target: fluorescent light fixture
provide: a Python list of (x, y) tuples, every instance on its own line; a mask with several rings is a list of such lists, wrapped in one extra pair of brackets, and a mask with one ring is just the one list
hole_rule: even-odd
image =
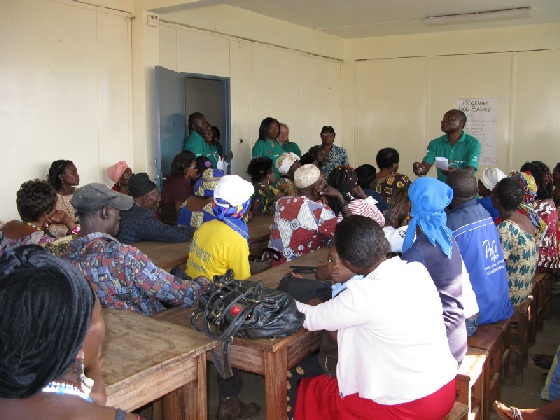
[(438, 26), (439, 25), (448, 25), (466, 23), (475, 23), (498, 20), (505, 20), (530, 17), (531, 13), (531, 7), (521, 7), (517, 8), (475, 12), (469, 13), (434, 16), (430, 16), (424, 19), (424, 22), (428, 25)]

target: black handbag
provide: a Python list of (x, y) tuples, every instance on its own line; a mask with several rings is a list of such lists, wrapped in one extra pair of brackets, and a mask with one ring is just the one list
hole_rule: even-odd
[(191, 316), (191, 323), (198, 331), (204, 331), (210, 338), (221, 341), (221, 348), (219, 353), (215, 349), (211, 351), (212, 360), (219, 374), (224, 378), (228, 378), (232, 376), (230, 355), (233, 336), (249, 338), (279, 338), (292, 335), (302, 328), (305, 316), (297, 310), (294, 299), (286, 293), (276, 290), (266, 288), (262, 282), (244, 281), (233, 280), (233, 270), (228, 270), (224, 276), (215, 276), (212, 287), (201, 295), (198, 302), (198, 307)]
[(321, 302), (325, 302), (331, 299), (332, 293), (331, 283), (327, 281), (305, 278), (296, 277), (291, 274), (293, 273), (287, 273), (281, 280), (277, 288), (279, 290), (287, 293), (295, 299), (301, 302), (306, 303), (315, 298), (320, 300)]

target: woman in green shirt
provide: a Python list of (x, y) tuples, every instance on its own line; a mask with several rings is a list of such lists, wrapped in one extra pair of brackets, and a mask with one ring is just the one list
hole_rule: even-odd
[(261, 157), (267, 157), (273, 160), (273, 167), (275, 175), (275, 179), (279, 179), (280, 176), (275, 165), (278, 158), (284, 151), (284, 150), (277, 139), (280, 129), (280, 125), (278, 121), (270, 116), (262, 120), (259, 130), (259, 137), (252, 149), (252, 158)]

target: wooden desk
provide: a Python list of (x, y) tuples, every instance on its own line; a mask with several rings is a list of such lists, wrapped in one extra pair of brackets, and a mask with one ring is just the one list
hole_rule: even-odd
[(175, 243), (171, 242), (149, 241), (143, 241), (131, 244), (136, 247), (150, 258), (155, 265), (168, 272), (176, 266), (180, 265), (184, 267), (188, 258), (190, 242), (183, 242)]
[(272, 216), (258, 216), (260, 217), (255, 217), (250, 220), (247, 225), (248, 225), (250, 244), (250, 255), (258, 255), (262, 250), (268, 246), (269, 238), (271, 232), (270, 228), (274, 221)]
[[(183, 242), (175, 243), (171, 242), (149, 241), (140, 241), (132, 244), (149, 257), (155, 265), (169, 272), (170, 270), (179, 265), (184, 267), (188, 259), (190, 242)], [(273, 217), (255, 217), (248, 223), (250, 244), (251, 243), (250, 249), (251, 253), (257, 254), (268, 245), (268, 241), (270, 233), (270, 226), (273, 222)]]
[(131, 411), (161, 398), (154, 406), (155, 418), (170, 420), (189, 419), (207, 420), (207, 392), (206, 351), (216, 347), (217, 343), (193, 329), (166, 323), (162, 323), (129, 310), (103, 309), (103, 315), (106, 325), (106, 335), (103, 347), (104, 363), (102, 367), (103, 375), (106, 383), (107, 405)]
[[(278, 339), (252, 339), (234, 338), (232, 348), (232, 366), (242, 370), (256, 373), (265, 376), (266, 400), (265, 419), (281, 419), (286, 417), (287, 407), (287, 370), (291, 368), (304, 358), (319, 348), (322, 332), (310, 332), (302, 328), (298, 333), (289, 337)], [(315, 266), (324, 262), (329, 251), (325, 248), (303, 256), (291, 262), (275, 267), (251, 277), (250, 280), (262, 280), (268, 288), (275, 288), (283, 276), (291, 270), (289, 265), (304, 265)], [(190, 325), (190, 314), (192, 310), (179, 308), (175, 308), (153, 316), (156, 319), (184, 325)]]

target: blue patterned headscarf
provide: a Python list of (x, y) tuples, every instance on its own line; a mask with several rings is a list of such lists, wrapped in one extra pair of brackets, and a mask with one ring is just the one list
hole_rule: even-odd
[(447, 217), (444, 209), (451, 203), (453, 196), (453, 191), (448, 185), (434, 178), (428, 177), (422, 177), (414, 181), (411, 185), (408, 192), (412, 207), (411, 210), (411, 217), (404, 240), (402, 250), (404, 252), (412, 246), (416, 232), (416, 227), (419, 226), (421, 231), (424, 233), (432, 245), (438, 245), (446, 255), (450, 258), (452, 249), (452, 232), (447, 226)]
[(214, 197), (212, 208), (213, 212), (217, 219), (225, 223), (235, 231), (242, 235), (249, 242), (248, 226), (242, 218), (249, 208), (250, 203), (250, 199), (243, 203), (238, 205), (232, 205), (223, 199)]

